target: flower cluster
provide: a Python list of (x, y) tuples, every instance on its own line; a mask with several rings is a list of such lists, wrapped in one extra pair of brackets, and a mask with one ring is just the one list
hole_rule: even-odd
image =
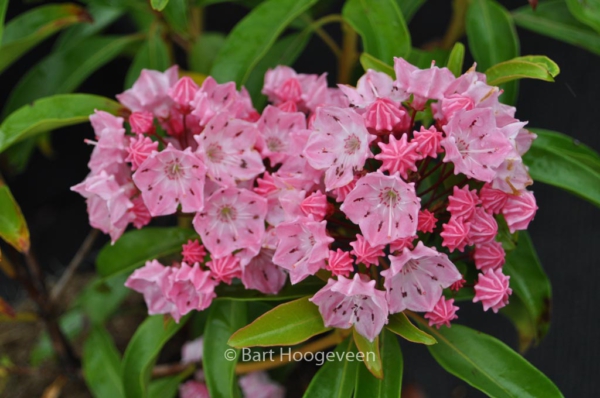
[(174, 214), (189, 218), (199, 237), (183, 246), (181, 261), (167, 266), (153, 260), (132, 274), (126, 285), (144, 295), (150, 314), (169, 313), (177, 320), (188, 312), (209, 307), (217, 285), (238, 283), (266, 294), (276, 294), (289, 280), (294, 285), (315, 274), (328, 283), (310, 300), (318, 306), (327, 327), (354, 328), (372, 341), (393, 314), (406, 310), (424, 313), (432, 326), (450, 325), (458, 309), (453, 298), (462, 289), (470, 290), (472, 299), (495, 311), (509, 303), (509, 277), (502, 272), (505, 252), (497, 234), (503, 227), (512, 233), (527, 228), (537, 209), (534, 196), (526, 187), (532, 183), (522, 159), (535, 137), (514, 115), (516, 109), (498, 102), (502, 91), (492, 86), (473, 68), (457, 78), (446, 68), (420, 69), (397, 57), (394, 64), (395, 78), (369, 69), (354, 87), (327, 88), (326, 76), (300, 74), (283, 65), (267, 72), (263, 89), (271, 104), (260, 113), (255, 110), (246, 89), (238, 90), (233, 82), (219, 84), (209, 76), (199, 87), (190, 77), (179, 77), (176, 66), (162, 73), (145, 69), (132, 88), (116, 97), (129, 111), (124, 119), (99, 111), (90, 118), (96, 134), (88, 178), (72, 189), (86, 197), (91, 225), (109, 234), (114, 243), (130, 223), (139, 229), (155, 217)]

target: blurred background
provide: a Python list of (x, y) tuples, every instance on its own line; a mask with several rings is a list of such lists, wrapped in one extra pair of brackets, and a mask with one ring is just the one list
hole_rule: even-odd
[[(551, 331), (540, 345), (529, 350), (524, 356), (556, 383), (567, 397), (600, 397), (600, 384), (597, 379), (600, 374), (600, 318), (597, 313), (600, 302), (600, 258), (600, 210), (591, 204), (552, 187), (537, 183), (532, 186), (540, 209), (529, 229), (540, 259), (552, 283), (553, 291)], [(91, 126), (83, 124), (51, 134), (52, 155), (46, 157), (36, 149), (28, 166), (20, 175), (4, 163), (2, 171), (29, 224), (33, 247), (46, 273), (56, 280), (90, 231), (84, 200), (68, 188), (84, 179), (92, 147), (84, 144), (83, 139), (93, 137)], [(533, 127), (546, 128), (566, 134), (600, 151), (600, 57), (585, 50), (518, 28), (522, 55), (547, 55), (560, 66), (561, 72), (554, 83), (531, 80), (521, 80), (516, 116)], [(430, 356), (425, 348), (401, 341), (404, 358), (404, 385), (420, 397), (478, 397), (480, 393), (444, 371)], [(409, 25), (414, 47), (428, 48), (444, 35), (451, 13), (451, 2), (447, 0), (428, 0), (416, 14)], [(482, 312), (480, 304), (461, 303), (458, 322), (493, 335), (517, 349), (517, 334), (504, 316)], [(117, 59), (94, 73), (77, 91), (112, 97), (122, 91), (129, 63), (127, 59)], [(335, 58), (318, 38), (313, 36), (306, 50), (293, 66), (302, 73), (321, 73), (327, 70), (330, 86), (336, 83)], [(29, 68), (51, 51), (52, 39), (45, 42), (10, 67), (0, 78), (0, 104), (4, 104), (12, 88)], [(227, 3), (211, 5), (206, 9), (205, 30), (227, 33), (249, 11), (241, 5)], [(13, 282), (0, 273), (0, 296), (15, 304), (26, 297), (25, 293)], [(302, 366), (289, 389), (291, 396), (298, 395), (315, 370), (312, 366)], [(10, 1), (6, 21), (40, 3), (35, 1)], [(109, 240), (102, 236), (87, 259), (81, 271), (92, 272), (97, 250)], [(125, 33), (134, 31), (127, 18), (119, 20), (107, 30), (111, 33)], [(499, 1), (510, 10), (527, 4), (525, 0)], [(340, 37), (339, 26), (329, 25), (325, 28), (335, 39)], [(331, 12), (341, 9), (341, 2), (332, 2)], [(467, 54), (466, 69), (473, 62)]]

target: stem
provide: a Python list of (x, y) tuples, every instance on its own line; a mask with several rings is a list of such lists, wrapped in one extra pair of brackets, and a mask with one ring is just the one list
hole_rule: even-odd
[(440, 167), (443, 165), (447, 164), (441, 161), (440, 161), (428, 171), (420, 177), (420, 180), (423, 180), (428, 177), (432, 174)]
[(344, 23), (344, 20), (342, 16), (338, 14), (332, 14), (311, 22), (311, 18), (305, 15), (302, 18), (310, 24), (301, 32), (301, 36), (313, 30), (323, 41), (331, 50), (338, 59), (342, 56), (342, 51), (335, 41), (329, 35), (326, 31), (322, 29), (324, 25), (335, 22)]
[(192, 372), (195, 368), (195, 364), (174, 363), (172, 364), (168, 364), (156, 365), (153, 369), (151, 375), (152, 378), (160, 378), (173, 375), (179, 374), (185, 372)]
[(452, 14), (450, 23), (441, 42), (441, 49), (451, 49), (454, 44), (465, 34), (465, 18), (469, 0), (454, 0), (452, 4)]
[(343, 34), (342, 49), (341, 57), (338, 58), (338, 83), (346, 84), (350, 82), (353, 67), (358, 57), (356, 49), (358, 41), (358, 36), (355, 30), (351, 26), (346, 23), (342, 23), (341, 26)]
[(446, 167), (447, 163), (444, 163), (444, 167), (442, 169), (442, 174), (438, 181), (433, 185), (424, 191), (419, 193), (418, 192), (418, 196), (422, 196), (433, 190), (433, 194), (436, 194), (435, 193), (439, 187), (445, 180), (447, 178), (453, 173), (453, 169), (449, 170), (448, 172), (444, 174)]

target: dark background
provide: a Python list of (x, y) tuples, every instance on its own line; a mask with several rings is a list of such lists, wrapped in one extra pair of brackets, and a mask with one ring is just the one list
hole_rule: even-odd
[[(525, 355), (528, 360), (553, 380), (567, 397), (600, 397), (600, 343), (600, 319), (598, 315), (600, 264), (598, 259), (600, 211), (592, 205), (555, 188), (538, 183), (533, 186), (540, 209), (529, 229), (542, 263), (553, 285), (552, 326), (544, 341)], [(36, 151), (26, 172), (18, 176), (4, 174), (29, 223), (33, 247), (47, 273), (52, 277), (58, 277), (89, 231), (84, 199), (68, 189), (85, 178), (91, 148), (83, 143), (83, 138), (93, 138), (90, 125), (81, 125), (54, 133), (52, 139), (55, 156), (49, 160)], [(559, 64), (561, 72), (554, 84), (530, 80), (521, 81), (516, 117), (530, 121), (529, 126), (545, 128), (565, 133), (600, 151), (600, 130), (598, 126), (600, 100), (600, 57), (575, 47), (518, 28), (522, 54), (545, 54)], [(430, 397), (474, 397), (482, 395), (447, 373), (430, 356), (425, 348), (401, 341), (405, 365), (404, 383), (418, 385)], [(451, 13), (450, 0), (429, 0), (416, 14), (409, 26), (414, 46), (419, 47), (443, 35)], [(482, 312), (480, 304), (461, 303), (459, 322), (495, 336), (515, 348), (517, 340), (515, 330), (504, 316)], [(123, 81), (129, 64), (129, 60), (119, 59), (97, 71), (79, 90), (111, 97), (123, 90)], [(306, 50), (294, 66), (300, 72), (311, 73), (329, 72), (330, 85), (335, 83), (335, 59), (318, 38), (313, 37)], [(15, 64), (0, 77), (0, 104), (4, 104), (10, 90), (27, 69), (50, 51), (52, 41), (47, 41)], [(248, 12), (243, 7), (229, 4), (210, 6), (207, 11), (206, 30), (227, 32)], [(0, 295), (14, 302), (25, 295), (17, 286), (0, 274)], [(34, 5), (11, 1), (7, 20)], [(130, 21), (123, 19), (109, 29), (115, 34), (131, 31)], [(501, 1), (509, 10), (526, 4), (525, 0)], [(94, 251), (86, 261), (84, 269), (93, 270)], [(326, 30), (339, 39), (339, 28), (328, 26)], [(103, 238), (97, 248), (108, 240)]]

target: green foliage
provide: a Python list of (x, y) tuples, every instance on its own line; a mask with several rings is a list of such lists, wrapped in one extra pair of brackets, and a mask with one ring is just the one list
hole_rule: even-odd
[(0, 238), (7, 242), (20, 252), (27, 252), (30, 246), (29, 231), (27, 224), (19, 206), (15, 200), (8, 186), (0, 179)]
[[(319, 370), (312, 380), (304, 395), (304, 398), (328, 398), (332, 397), (341, 398), (351, 398), (355, 384), (356, 370), (359, 365), (363, 366), (357, 361), (355, 356), (357, 351), (351, 336), (338, 345), (334, 352), (333, 359), (326, 362)], [(354, 360), (347, 360), (349, 356)]]
[(153, 9), (159, 11), (163, 11), (169, 2), (169, 0), (151, 0), (150, 2)]
[(208, 32), (203, 34), (194, 44), (189, 53), (188, 58), (189, 65), (192, 71), (207, 75), (209, 74), (216, 57), (226, 40), (225, 35), (218, 33)]
[(462, 74), (463, 65), (465, 52), (465, 48), (463, 44), (459, 42), (456, 42), (448, 58), (447, 66), (450, 71), (457, 77)]
[(576, 19), (585, 24), (596, 30), (596, 32), (600, 33), (600, 1), (596, 0), (566, 0), (566, 3), (570, 12)]
[(364, 366), (358, 365), (357, 370), (356, 383), (354, 395), (355, 398), (400, 398), (402, 389), (403, 369), (403, 357), (396, 336), (390, 332), (384, 329), (380, 337), (380, 348), (382, 364), (385, 373), (382, 379), (374, 377)]
[(142, 69), (151, 69), (160, 71), (164, 71), (172, 64), (169, 55), (169, 51), (159, 29), (153, 29), (148, 35), (146, 40), (139, 49), (134, 57), (126, 76), (124, 88), (126, 89), (130, 88), (140, 75)]
[(491, 85), (499, 85), (511, 81), (524, 78), (538, 79), (550, 82), (554, 82), (554, 77), (556, 77), (560, 71), (558, 65), (548, 58), (544, 56), (526, 56), (514, 58), (511, 60), (499, 63), (487, 69), (485, 73), (487, 77), (487, 83)]
[(390, 316), (386, 328), (398, 335), (411, 342), (428, 345), (436, 344), (436, 339), (430, 335), (413, 325), (404, 313), (404, 311)]
[(300, 284), (291, 285), (287, 284), (275, 295), (264, 294), (256, 290), (247, 289), (240, 283), (232, 283), (231, 285), (221, 284), (216, 288), (217, 297), (216, 299), (248, 301), (286, 301), (303, 297), (314, 294), (324, 286), (324, 282), (315, 277), (309, 277)]
[(83, 376), (86, 383), (94, 396), (99, 398), (106, 397), (125, 398), (120, 376), (120, 370), (121, 362), (120, 355), (115, 346), (109, 333), (103, 327), (94, 327), (84, 343), (82, 360)]
[(427, 0), (395, 0), (406, 22), (408, 23), (419, 9)]
[(362, 53), (360, 57), (360, 61), (363, 68), (366, 72), (369, 69), (371, 69), (388, 74), (390, 77), (395, 78), (395, 73), (393, 68), (374, 57), (366, 53)]
[(353, 336), (354, 342), (359, 352), (363, 354), (365, 359), (363, 363), (372, 375), (379, 379), (384, 378), (384, 368), (383, 370), (379, 341), (380, 339), (378, 335), (372, 342), (357, 332), (356, 329), (353, 329)]

